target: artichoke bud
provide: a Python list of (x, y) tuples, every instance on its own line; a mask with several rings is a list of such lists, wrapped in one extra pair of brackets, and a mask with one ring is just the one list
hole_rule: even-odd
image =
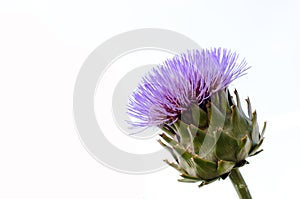
[(249, 98), (246, 100), (248, 107), (247, 115), (243, 112), (237, 90), (234, 91), (236, 102), (234, 102), (233, 98), (230, 94), (227, 88), (217, 92), (199, 105), (196, 103), (190, 105), (187, 109), (181, 113), (180, 117), (174, 122), (170, 124), (164, 124), (159, 127), (165, 132), (160, 135), (162, 139), (158, 141), (162, 145), (170, 152), (175, 160), (175, 162), (165, 161), (180, 172), (182, 178), (178, 181), (185, 182), (203, 182), (198, 186), (203, 186), (221, 178), (224, 179), (228, 176), (233, 168), (240, 167), (247, 163), (246, 158), (257, 154), (263, 150), (258, 150), (263, 141), (263, 136), (266, 125), (265, 123), (261, 134), (257, 122), (257, 116), (256, 111), (252, 112), (251, 104)]

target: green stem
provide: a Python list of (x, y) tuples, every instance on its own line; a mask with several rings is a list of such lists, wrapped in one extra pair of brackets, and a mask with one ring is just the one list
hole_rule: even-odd
[(237, 193), (238, 193), (240, 199), (252, 199), (252, 198), (249, 191), (247, 186), (238, 168), (234, 168), (231, 172), (229, 176), (231, 181), (233, 184), (235, 188)]

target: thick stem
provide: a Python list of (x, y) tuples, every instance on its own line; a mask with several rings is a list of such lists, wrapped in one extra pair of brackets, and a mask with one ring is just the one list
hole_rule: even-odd
[(238, 168), (234, 168), (231, 172), (229, 176), (231, 181), (233, 184), (235, 188), (237, 193), (238, 193), (240, 199), (252, 199), (252, 198), (249, 191), (247, 186)]

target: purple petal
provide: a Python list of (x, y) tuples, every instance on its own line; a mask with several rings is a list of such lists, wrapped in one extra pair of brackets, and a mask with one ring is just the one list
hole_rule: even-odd
[(128, 114), (138, 120), (130, 123), (134, 126), (139, 126), (143, 127), (160, 125), (164, 123), (172, 123), (177, 120), (181, 113), (189, 107), (191, 103), (196, 103), (199, 105), (206, 99), (216, 92), (225, 88), (234, 80), (246, 73), (244, 72), (250, 68), (246, 66), (245, 59), (238, 63), (238, 55), (228, 50), (219, 48), (215, 48), (210, 50), (197, 50), (189, 51), (185, 54), (178, 55), (172, 58), (167, 60), (155, 68), (147, 75), (143, 78), (136, 91), (135, 90), (129, 99), (128, 108)]

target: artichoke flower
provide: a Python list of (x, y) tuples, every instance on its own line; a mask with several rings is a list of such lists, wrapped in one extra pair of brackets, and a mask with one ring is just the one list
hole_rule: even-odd
[(224, 179), (229, 176), (241, 198), (251, 198), (250, 194), (238, 168), (248, 163), (245, 158), (255, 155), (260, 152), (259, 148), (263, 141), (266, 122), (261, 133), (260, 133), (257, 121), (257, 113), (252, 111), (250, 100), (246, 99), (248, 110), (246, 115), (242, 109), (238, 91), (234, 91), (235, 97), (231, 96), (228, 86), (233, 81), (243, 75), (249, 69), (244, 59), (239, 63), (237, 54), (225, 49), (194, 50), (167, 60), (145, 76), (139, 86), (129, 99), (128, 110), (129, 115), (137, 119), (130, 124), (140, 127), (158, 126), (162, 131), (159, 142), (164, 147), (172, 154), (174, 161), (164, 160), (171, 166), (180, 172), (182, 178), (178, 181), (185, 182), (201, 182), (200, 186), (208, 184), (218, 179)]

